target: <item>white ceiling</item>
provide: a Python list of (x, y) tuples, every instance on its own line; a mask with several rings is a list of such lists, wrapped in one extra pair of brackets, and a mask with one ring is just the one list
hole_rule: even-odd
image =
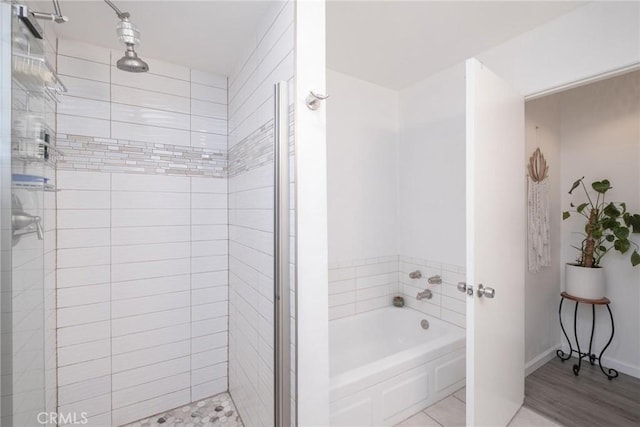
[[(141, 43), (136, 50), (141, 58), (152, 58), (189, 66), (193, 68), (229, 76), (253, 38), (255, 40), (258, 24), (274, 2), (237, 0), (227, 1), (193, 1), (185, 0), (163, 1), (140, 1), (112, 0), (120, 10), (130, 12), (132, 22), (140, 29)], [(118, 41), (115, 30), (118, 19), (114, 11), (101, 0), (84, 1), (68, 0), (60, 0), (62, 13), (69, 18), (69, 22), (57, 25), (55, 29), (59, 37), (82, 41), (110, 48), (123, 49), (123, 45)], [(53, 9), (51, 0), (34, 2), (42, 11), (49, 11)]]
[[(563, 1), (509, 1), (505, 2), (467, 1), (375, 1), (367, 0), (349, 1), (327, 0), (327, 66), (332, 69), (394, 89), (404, 88), (480, 52), (574, 9), (585, 2)], [(120, 9), (131, 13), (131, 19), (141, 30), (141, 45), (136, 49), (141, 57), (158, 59), (230, 76), (255, 34), (259, 22), (272, 5), (273, 1), (221, 0), (196, 1), (186, 0), (163, 1), (113, 0)], [(55, 26), (58, 36), (112, 48), (123, 49), (115, 34), (117, 15), (101, 0), (81, 1), (75, 0), (60, 0), (62, 12), (69, 17), (69, 22)], [(52, 11), (52, 1), (29, 1), (42, 11)]]
[(487, 2), (481, 1), (449, 2), (407, 1), (329, 1), (327, 8), (327, 67), (393, 89), (401, 89), (420, 81), (432, 74), (462, 61), (572, 10), (586, 2), (560, 1), (551, 2), (531, 1)]

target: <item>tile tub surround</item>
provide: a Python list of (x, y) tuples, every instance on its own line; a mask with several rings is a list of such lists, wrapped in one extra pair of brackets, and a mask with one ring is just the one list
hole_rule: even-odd
[(244, 427), (240, 416), (237, 411), (231, 396), (227, 393), (221, 393), (221, 394), (195, 402), (185, 406), (154, 415), (122, 427), (150, 427), (171, 426), (184, 424), (193, 427)]
[[(405, 305), (422, 312), (464, 328), (465, 324), (466, 303), (464, 294), (457, 290), (457, 283), (465, 280), (465, 268), (433, 261), (401, 256), (385, 256), (330, 264), (329, 277), (329, 312), (331, 320), (340, 318), (391, 305), (393, 296), (400, 295), (405, 299)], [(427, 288), (433, 291), (433, 298), (429, 300), (416, 300), (417, 293)], [(439, 274), (444, 282), (439, 285), (428, 285), (427, 278)], [(422, 279), (409, 279), (409, 273), (419, 269), (422, 273)]]
[(58, 396), (60, 412), (85, 411), (89, 416), (89, 425), (120, 425), (227, 390), (228, 294), (228, 227), (226, 161), (226, 78), (150, 59), (151, 72), (140, 75), (117, 71), (108, 49), (60, 39), (58, 55), (59, 71), (70, 90), (57, 114), (60, 155), (57, 174), (58, 242), (57, 246)]
[[(464, 328), (466, 327), (466, 303), (465, 294), (457, 290), (457, 283), (466, 281), (465, 267), (442, 263), (435, 261), (399, 256), (399, 263), (398, 274), (399, 292), (404, 298), (407, 306)], [(416, 300), (417, 293), (427, 288), (433, 291), (433, 298), (429, 300)], [(442, 278), (442, 284), (431, 285), (427, 283), (427, 278), (434, 276), (439, 274)], [(409, 273), (419, 269), (423, 275), (421, 279), (409, 279)]]
[(385, 256), (346, 262), (336, 263), (329, 266), (329, 316), (330, 320), (336, 319), (384, 307), (390, 305), (393, 297), (398, 294), (398, 256)]

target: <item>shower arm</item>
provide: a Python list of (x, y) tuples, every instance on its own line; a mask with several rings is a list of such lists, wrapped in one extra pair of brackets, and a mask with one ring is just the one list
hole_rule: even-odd
[(104, 0), (104, 2), (112, 8), (115, 12), (119, 19), (128, 19), (130, 16), (129, 12), (122, 12), (112, 1), (108, 0)]
[(68, 17), (62, 15), (61, 9), (58, 0), (52, 0), (54, 8), (54, 13), (45, 13), (43, 12), (31, 11), (31, 13), (35, 19), (47, 20), (52, 21), (58, 23), (63, 23), (68, 21)]

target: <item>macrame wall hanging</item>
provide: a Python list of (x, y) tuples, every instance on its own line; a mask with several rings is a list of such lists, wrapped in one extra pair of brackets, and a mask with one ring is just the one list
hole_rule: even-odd
[[(537, 273), (541, 268), (550, 266), (550, 240), (549, 207), (548, 185), (547, 181), (549, 168), (543, 154), (538, 147), (530, 157), (528, 165), (528, 267), (530, 272)], [(537, 144), (538, 126), (536, 126), (536, 142)]]

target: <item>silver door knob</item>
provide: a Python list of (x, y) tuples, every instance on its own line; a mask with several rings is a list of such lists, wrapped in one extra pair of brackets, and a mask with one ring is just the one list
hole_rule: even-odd
[(481, 283), (478, 287), (477, 291), (478, 297), (494, 298), (495, 294), (495, 290), (493, 288), (489, 287), (484, 287)]
[(473, 295), (473, 290), (472, 286), (467, 286), (466, 282), (459, 282), (457, 285), (457, 289), (461, 292), (467, 293), (467, 295)]

